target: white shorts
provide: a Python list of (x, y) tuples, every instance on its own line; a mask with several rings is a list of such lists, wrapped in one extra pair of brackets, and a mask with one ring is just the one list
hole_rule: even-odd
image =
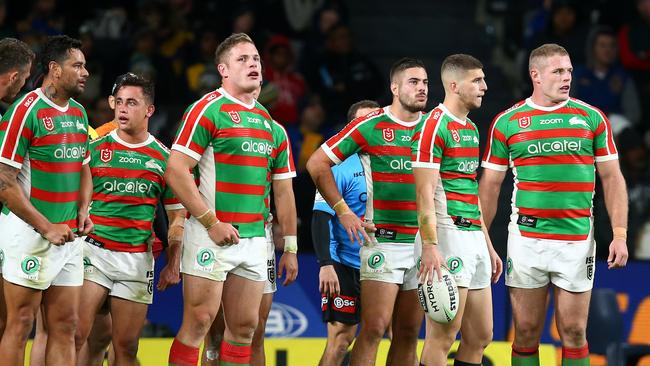
[(399, 284), (401, 292), (418, 288), (417, 271), (413, 248), (412, 244), (400, 243), (378, 243), (373, 241), (366, 246), (362, 246), (360, 250), (360, 259), (361, 263), (360, 274), (360, 281), (373, 280), (383, 282)]
[(84, 279), (98, 284), (108, 289), (108, 295), (139, 303), (151, 304), (153, 299), (154, 263), (153, 254), (149, 252), (134, 253), (113, 251), (93, 245), (84, 241), (83, 251)]
[[(437, 229), (438, 243), (437, 248), (444, 259), (444, 264), (454, 276), (457, 286), (467, 288), (471, 290), (485, 288), (491, 285), (491, 262), (485, 237), (482, 231), (466, 231), (442, 228)], [(422, 249), (422, 244), (419, 231), (415, 243), (415, 250), (416, 260), (419, 261)]]
[(277, 281), (276, 283), (277, 275), (275, 249), (274, 241), (273, 240), (272, 223), (267, 223), (265, 226), (266, 241), (268, 250), (267, 253), (267, 281), (265, 282), (263, 294), (275, 293), (277, 290)]
[(241, 238), (238, 244), (219, 247), (209, 237), (206, 229), (193, 218), (186, 221), (185, 225), (181, 265), (181, 273), (197, 276), (216, 281), (225, 281), (229, 272), (253, 281), (267, 281), (267, 269), (268, 247), (265, 237)]
[(596, 246), (594, 240), (590, 239), (585, 241), (571, 242), (531, 238), (521, 236), (513, 233), (509, 233), (507, 249), (506, 274), (506, 285), (510, 287), (523, 288), (538, 288), (546, 286), (550, 282), (565, 290), (573, 292), (585, 292), (592, 289), (595, 269), (594, 263)]
[(83, 282), (82, 239), (78, 238), (71, 242), (58, 246), (52, 244), (45, 239), (30, 226), (12, 213), (4, 216), (0, 228), (0, 246), (3, 250), (3, 279), (14, 284), (38, 290), (44, 290), (52, 286), (81, 286)]

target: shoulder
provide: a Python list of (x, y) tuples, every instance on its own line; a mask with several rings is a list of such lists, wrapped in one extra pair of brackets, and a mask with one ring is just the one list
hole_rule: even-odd
[(95, 139), (90, 141), (89, 146), (91, 151), (96, 149), (100, 146), (110, 141), (111, 139), (110, 135), (106, 134)]
[(525, 100), (521, 100), (510, 107), (499, 113), (494, 117), (493, 123), (507, 123), (508, 121), (516, 119), (517, 114), (525, 110), (527, 105)]
[(151, 146), (155, 149), (160, 151), (165, 157), (166, 158), (168, 157), (170, 153), (170, 149), (159, 140), (155, 137), (153, 137), (153, 142), (152, 140)]

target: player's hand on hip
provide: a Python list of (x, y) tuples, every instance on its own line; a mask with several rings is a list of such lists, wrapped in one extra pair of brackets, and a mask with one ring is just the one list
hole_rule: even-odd
[(609, 255), (607, 261), (608, 265), (608, 269), (613, 269), (625, 267), (627, 262), (628, 256), (628, 251), (626, 241), (622, 239), (614, 238), (609, 247)]
[(283, 286), (286, 286), (292, 283), (296, 280), (298, 273), (298, 265), (297, 256), (295, 253), (284, 252), (281, 257), (279, 262), (278, 271), (278, 278), (282, 278), (286, 271), (285, 278), (283, 282)]
[(442, 273), (440, 269), (443, 261), (442, 257), (438, 250), (436, 245), (428, 244), (422, 245), (422, 250), (420, 266), (418, 273), (418, 278), (420, 282), (424, 284), (426, 281), (433, 282), (434, 277), (433, 276), (435, 271), (437, 274), (439, 282), (442, 279)]
[(374, 225), (364, 222), (352, 212), (350, 211), (345, 213), (338, 216), (340, 223), (347, 233), (351, 244), (355, 244), (354, 243), (356, 239), (361, 245), (366, 242), (370, 242), (370, 238), (366, 232), (366, 230), (372, 230), (374, 227)]
[(319, 291), (329, 297), (340, 294), (340, 284), (335, 270), (333, 265), (325, 265), (320, 267), (319, 276)]
[(86, 213), (79, 212), (78, 217), (78, 230), (77, 235), (81, 237), (82, 236), (88, 235), (90, 233), (94, 230), (94, 225), (88, 214)]
[(218, 222), (208, 229), (208, 234), (212, 241), (219, 246), (231, 245), (239, 243), (239, 234), (238, 230), (228, 223), (222, 222)]
[(503, 271), (503, 263), (497, 252), (493, 249), (495, 248), (490, 247), (489, 249), (489, 253), (491, 262), (492, 273), (492, 277), (491, 278), (493, 283), (497, 283)]
[(51, 224), (48, 228), (42, 235), (46, 240), (55, 245), (63, 245), (67, 242), (72, 242), (76, 239), (74, 234), (67, 224)]
[(181, 279), (180, 276), (180, 272), (179, 268), (172, 265), (169, 262), (161, 271), (159, 280), (157, 286), (158, 291), (163, 291), (170, 287), (179, 283)]

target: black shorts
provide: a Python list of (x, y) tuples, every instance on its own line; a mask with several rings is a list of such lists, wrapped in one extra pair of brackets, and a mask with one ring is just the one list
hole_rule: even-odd
[(359, 270), (339, 263), (334, 261), (334, 268), (338, 277), (341, 293), (337, 296), (328, 298), (324, 293), (321, 296), (322, 318), (324, 322), (339, 322), (352, 325), (360, 323), (360, 277)]

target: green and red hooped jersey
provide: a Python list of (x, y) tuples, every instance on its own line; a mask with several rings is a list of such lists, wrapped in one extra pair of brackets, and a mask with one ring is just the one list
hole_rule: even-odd
[(157, 204), (161, 199), (166, 210), (175, 210), (183, 208), (164, 181), (164, 174), (170, 151), (160, 142), (151, 135), (143, 143), (131, 144), (121, 139), (115, 129), (107, 135), (90, 143), (90, 166), (93, 183), (93, 193), (90, 216), (95, 226), (94, 233), (87, 235), (94, 243), (110, 250), (124, 252), (145, 252), (150, 250), (150, 241), (153, 235), (152, 227)]
[(246, 104), (230, 95), (221, 88), (205, 95), (187, 108), (172, 149), (187, 155), (198, 161), (195, 178), (198, 183), (200, 193), (208, 207), (214, 210), (219, 220), (236, 225), (242, 238), (265, 237), (264, 222), (269, 194), (269, 183), (271, 179), (285, 179), (294, 177), (296, 173), (286, 131), (273, 121), (267, 110), (258, 102)]
[(367, 188), (367, 196), (365, 220), (373, 222), (377, 229), (375, 236), (378, 242), (383, 242), (413, 244), (418, 230), (415, 196), (415, 186), (411, 163), (411, 146), (422, 116), (413, 122), (400, 121), (391, 112), (388, 106), (352, 121), (339, 132), (320, 147), (334, 163), (339, 164), (352, 154), (358, 153), (365, 173)]
[(502, 171), (512, 168), (514, 175), (514, 185), (510, 231), (526, 237), (565, 241), (582, 241), (589, 239), (592, 229), (592, 201), (594, 193), (595, 177), (594, 163), (618, 159), (610, 123), (602, 111), (582, 101), (572, 98), (554, 107), (536, 106), (529, 97), (497, 115), (492, 124), (482, 164), (484, 168)]
[[(25, 194), (29, 199), (32, 205), (52, 223), (66, 224), (76, 232), (81, 166), (89, 162), (88, 149), (89, 140), (88, 133), (88, 119), (84, 107), (72, 98), (65, 107), (58, 106), (44, 95), (41, 89), (35, 89), (16, 101), (0, 120), (0, 162), (20, 170), (18, 180)], [(9, 210), (4, 206), (2, 214), (8, 214)]]
[(478, 204), (477, 170), (479, 165), (479, 137), (477, 128), (471, 120), (455, 117), (442, 103), (425, 116), (417, 138), (413, 143), (413, 158), (412, 167), (417, 168), (427, 168), (439, 170), (440, 178), (434, 192), (434, 200), (438, 227), (467, 231), (481, 230), (480, 214)]

